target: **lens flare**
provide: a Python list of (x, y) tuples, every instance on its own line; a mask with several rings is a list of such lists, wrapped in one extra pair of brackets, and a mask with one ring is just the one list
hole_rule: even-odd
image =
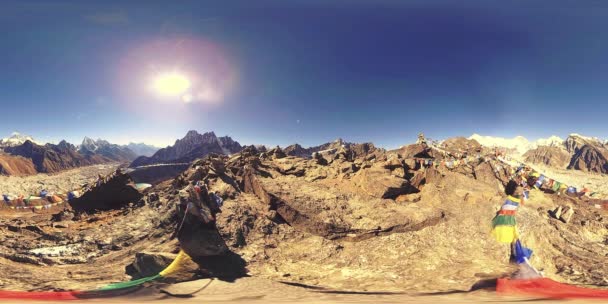
[(177, 73), (168, 73), (159, 75), (154, 79), (153, 84), (153, 88), (160, 94), (166, 96), (176, 96), (184, 93), (190, 88), (191, 84), (190, 80), (184, 75)]

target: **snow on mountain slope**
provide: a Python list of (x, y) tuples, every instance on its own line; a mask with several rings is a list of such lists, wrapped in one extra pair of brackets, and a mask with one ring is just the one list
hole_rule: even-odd
[(13, 132), (9, 137), (1, 139), (0, 142), (0, 147), (11, 147), (18, 146), (22, 144), (26, 141), (28, 140), (34, 143), (39, 144), (43, 144), (34, 140), (31, 136), (18, 133), (19, 132)]
[(483, 136), (478, 134), (474, 134), (468, 138), (470, 139), (474, 139), (482, 145), (488, 147), (498, 147), (510, 149), (517, 151), (519, 154), (523, 154), (528, 151), (537, 147), (542, 146), (552, 146), (563, 147), (564, 140), (557, 136), (552, 136), (548, 138), (542, 138), (535, 141), (531, 142), (523, 136), (517, 136), (513, 138), (509, 138), (488, 136)]
[(559, 147), (563, 146), (565, 140), (557, 136), (553, 135), (548, 138), (542, 138), (535, 141), (534, 143), (537, 147), (540, 146), (550, 146)]

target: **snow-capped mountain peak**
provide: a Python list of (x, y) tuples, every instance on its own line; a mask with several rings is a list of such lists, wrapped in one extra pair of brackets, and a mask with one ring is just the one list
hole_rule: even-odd
[(530, 141), (526, 138), (522, 136), (517, 136), (513, 138), (509, 138), (488, 136), (483, 136), (478, 134), (474, 134), (468, 138), (471, 140), (473, 139), (479, 142), (482, 146), (491, 147), (496, 147), (505, 148), (516, 151), (520, 154), (523, 154), (528, 151), (532, 149), (536, 148), (540, 146), (553, 146), (562, 147), (564, 144), (564, 140), (557, 136), (551, 136), (548, 138), (542, 138), (535, 141)]
[(9, 147), (18, 146), (29, 140), (30, 141), (34, 143), (39, 144), (39, 143), (34, 140), (32, 136), (21, 134), (18, 132), (13, 132), (9, 137), (1, 139), (0, 142), (0, 146), (5, 147)]
[(557, 136), (553, 135), (548, 138), (542, 138), (535, 141), (535, 145), (538, 146), (553, 146), (557, 147), (559, 146), (563, 146), (565, 140)]

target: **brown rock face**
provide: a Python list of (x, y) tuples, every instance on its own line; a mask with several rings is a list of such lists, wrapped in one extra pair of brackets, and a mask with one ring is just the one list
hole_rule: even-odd
[(419, 144), (412, 144), (403, 147), (397, 150), (390, 152), (396, 152), (400, 154), (402, 158), (406, 159), (417, 158), (429, 158), (433, 157), (433, 152), (432, 151), (428, 146)]
[(57, 145), (47, 144), (44, 146), (38, 145), (28, 140), (20, 146), (8, 147), (4, 150), (11, 155), (18, 156), (31, 160), (37, 172), (48, 173), (56, 172), (67, 169), (108, 162), (111, 160), (98, 154), (85, 155), (81, 154), (71, 145), (64, 141)]
[(535, 149), (530, 150), (524, 154), (525, 161), (538, 164), (542, 164), (558, 168), (565, 168), (569, 164), (570, 160), (570, 155), (567, 151), (560, 147), (550, 146), (542, 146)]
[(411, 185), (409, 181), (401, 177), (391, 175), (391, 171), (379, 166), (373, 166), (371, 168), (359, 171), (352, 179), (353, 183), (359, 186), (364, 192), (373, 197), (382, 198), (394, 198), (403, 194), (413, 193), (418, 191), (415, 187)]
[(459, 153), (462, 154), (467, 153), (472, 155), (478, 152), (481, 152), (482, 148), (481, 144), (479, 144), (476, 140), (472, 140), (462, 137), (453, 137), (455, 138), (450, 138), (446, 140), (441, 144), (441, 148), (453, 154)]
[(608, 173), (608, 149), (601, 147), (596, 147), (589, 145), (585, 145), (578, 149), (572, 158), (568, 167), (570, 169), (575, 169), (585, 171), (600, 173)]
[(569, 162), (568, 169), (574, 169), (591, 172), (604, 173), (608, 173), (608, 147), (600, 141), (594, 138), (587, 138), (574, 134), (567, 137), (565, 144), (567, 151), (571, 154), (571, 158)]

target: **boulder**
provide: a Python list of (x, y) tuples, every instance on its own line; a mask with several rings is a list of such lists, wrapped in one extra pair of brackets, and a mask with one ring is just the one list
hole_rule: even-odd
[(287, 157), (287, 155), (281, 148), (277, 146), (277, 147), (267, 152), (269, 153), (266, 153), (275, 159), (279, 159)]
[(409, 159), (405, 159), (404, 162), (405, 166), (410, 170), (417, 170), (418, 166), (418, 161), (417, 163), (416, 159), (408, 158)]
[(418, 189), (425, 183), (426, 176), (426, 172), (424, 171), (417, 171), (414, 175), (410, 180), (410, 184), (414, 187)]
[(396, 154), (391, 154), (385, 162), (384, 161), (383, 167), (387, 169), (391, 170), (404, 167), (403, 162), (400, 156)]
[(572, 207), (568, 206), (564, 208), (559, 218), (562, 222), (567, 223), (569, 223), (574, 213), (574, 209)]
[(394, 198), (402, 194), (407, 194), (419, 191), (414, 187), (405, 179), (391, 175), (389, 170), (386, 169), (379, 166), (373, 166), (373, 167), (359, 171), (352, 179), (354, 183), (358, 185), (364, 192), (373, 197), (382, 198)]
[(556, 219), (560, 219), (563, 210), (562, 206), (558, 206), (551, 212), (551, 216)]
[(437, 169), (433, 168), (429, 168), (425, 170), (425, 183), (433, 183), (438, 182), (441, 178), (442, 175), (441, 174)]
[(433, 157), (428, 153), (430, 153), (430, 149), (425, 145), (421, 144), (413, 144), (402, 147), (399, 151), (398, 149), (400, 155), (405, 159), (418, 157), (421, 158), (429, 158)]
[(143, 196), (133, 185), (132, 179), (127, 174), (116, 174), (109, 180), (98, 186), (94, 186), (88, 191), (79, 197), (68, 201), (73, 210), (78, 211), (111, 210), (119, 209), (131, 203), (138, 202)]
[(357, 168), (356, 167), (353, 163), (348, 162), (344, 162), (344, 163), (340, 165), (340, 173), (345, 174), (352, 173), (356, 172)]
[(473, 168), (473, 172), (475, 179), (483, 182), (489, 185), (496, 186), (498, 185), (497, 178), (500, 174), (494, 170), (496, 169), (492, 167), (489, 162), (483, 162)]

